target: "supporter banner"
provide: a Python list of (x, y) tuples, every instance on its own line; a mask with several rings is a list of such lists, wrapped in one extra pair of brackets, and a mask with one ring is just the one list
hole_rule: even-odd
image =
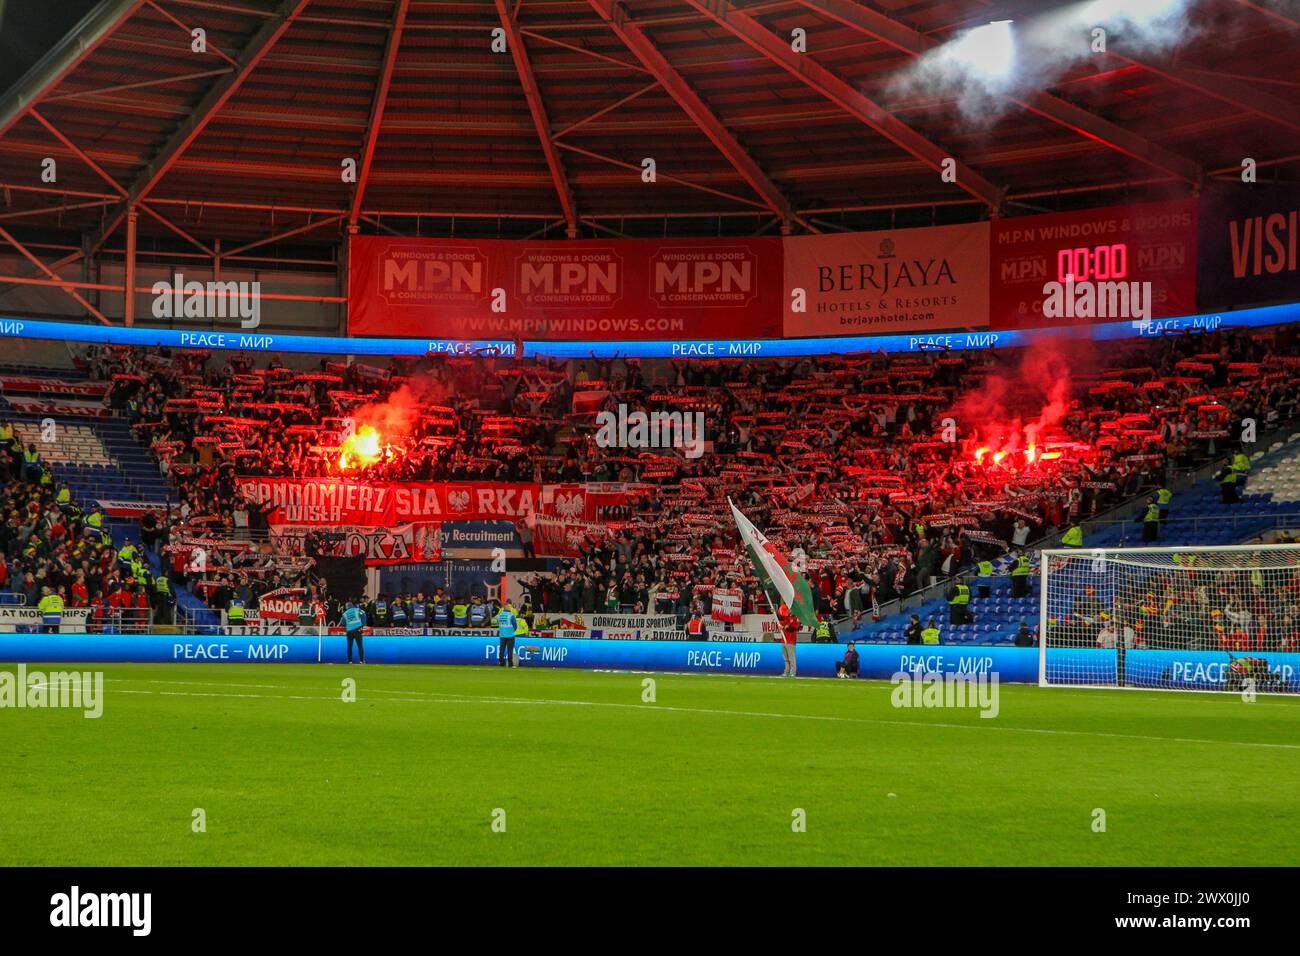
[(716, 621), (736, 623), (741, 622), (742, 593), (740, 589), (716, 589), (712, 591), (710, 617)]
[(546, 557), (580, 557), (587, 542), (601, 540), (610, 533), (609, 526), (601, 523), (560, 519), (538, 514), (532, 524), (534, 555)]
[(109, 390), (109, 383), (96, 381), (81, 381), (75, 382), (52, 378), (37, 378), (24, 376), (0, 375), (0, 391), (7, 393), (28, 393), (54, 395), (79, 396), (94, 398), (103, 398)]
[(112, 417), (110, 410), (99, 402), (59, 398), (19, 398), (7, 396), (8, 403), (16, 411), (28, 414), (104, 418)]
[(1057, 316), (1044, 315), (1045, 284), (1064, 283), (1069, 276), (1077, 283), (1151, 283), (1138, 289), (1145, 295), (1149, 289), (1150, 319), (1187, 314), (1195, 309), (1196, 282), (1197, 203), (1194, 199), (1118, 206), (1056, 214), (998, 219), (992, 226), (990, 265), (990, 325), (996, 330), (1140, 320), (1140, 314), (1081, 315), (1074, 307)]
[(305, 588), (280, 588), (264, 594), (259, 598), (257, 611), (259, 621), (295, 622), (299, 621), (299, 611), (306, 593)]
[(645, 489), (647, 485), (636, 486), (617, 482), (593, 483), (580, 483), (544, 484), (541, 490), (542, 513), (573, 521), (597, 521), (623, 519), (630, 516), (630, 507), (638, 498), (638, 488)]
[(1296, 189), (1250, 184), (1225, 185), (1203, 199), (1200, 217), (1198, 265), (1198, 305), (1204, 309), (1230, 309), (1248, 305), (1296, 299), (1300, 294), (1300, 193)]
[(335, 557), (360, 557), (367, 566), (422, 561), (438, 561), (442, 560), (441, 529), (439, 522), (401, 523), (392, 527), (366, 526), (349, 526), (328, 527), (320, 525), (286, 524), (272, 524), (270, 534), (279, 541), (282, 549), (294, 554)]
[(124, 517), (137, 518), (149, 512), (166, 512), (168, 506), (166, 502), (156, 501), (128, 501), (112, 499), (97, 499), (97, 505), (104, 514), (111, 517)]
[[(42, 613), (34, 607), (18, 606), (0, 606), (0, 627), (11, 626), (35, 626), (42, 624)], [(77, 627), (84, 628), (90, 613), (88, 608), (77, 608), (65, 607), (62, 616), (61, 628)]]
[(521, 519), (535, 511), (540, 486), (535, 484), (414, 482), (397, 484), (333, 478), (305, 479), (281, 478), (237, 478), (237, 491), (245, 498), (260, 505), (270, 503), (277, 508), (267, 519), (273, 524), (320, 525), (346, 525), (370, 527), (387, 527), (410, 521), (473, 519)]
[[(969, 224), (875, 232), (786, 237), (784, 241), (784, 334), (788, 337), (852, 334), (881, 331), (920, 331), (986, 327), (988, 323), (989, 283), (989, 223)], [(804, 311), (796, 311), (797, 301), (791, 293), (798, 288), (805, 292)]]
[(435, 336), (452, 332), (470, 337), (501, 336), (549, 340), (580, 339), (659, 339), (676, 336), (779, 335), (782, 288), (782, 249), (779, 237), (700, 240), (589, 240), (553, 241), (414, 239), (358, 235), (349, 242), (349, 334)]

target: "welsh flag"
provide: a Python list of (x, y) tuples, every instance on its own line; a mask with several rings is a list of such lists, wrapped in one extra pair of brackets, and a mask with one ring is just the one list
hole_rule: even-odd
[(794, 571), (789, 558), (745, 517), (728, 497), (728, 501), (742, 541), (774, 610), (784, 602), (803, 625), (813, 627), (817, 623), (812, 591), (803, 575)]

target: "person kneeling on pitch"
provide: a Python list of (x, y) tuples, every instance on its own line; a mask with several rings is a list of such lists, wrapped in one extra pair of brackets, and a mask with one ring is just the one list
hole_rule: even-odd
[(840, 678), (858, 678), (860, 659), (853, 642), (849, 642), (843, 659), (836, 662), (836, 676)]
[(513, 658), (516, 632), (518, 625), (518, 619), (512, 602), (507, 601), (496, 617), (499, 632), (498, 665), (509, 667), (514, 665)]
[(346, 633), (347, 653), (347, 663), (353, 663), (353, 645), (355, 641), (359, 662), (365, 664), (364, 651), (362, 635), (366, 620), (364, 614), (353, 601), (348, 601), (342, 617), (344, 629)]

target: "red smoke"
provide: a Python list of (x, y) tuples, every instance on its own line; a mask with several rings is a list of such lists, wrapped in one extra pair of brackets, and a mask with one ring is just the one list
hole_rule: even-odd
[(1081, 371), (1081, 357), (1085, 362), (1091, 357), (1078, 342), (1068, 347), (1082, 350), (1079, 355), (1057, 342), (1045, 342), (1025, 348), (1014, 368), (1004, 367), (998, 358), (981, 386), (969, 390), (952, 411), (960, 435), (966, 436), (962, 443), (963, 454), (988, 465), (999, 465), (1017, 469), (1040, 459), (1045, 439), (1067, 416), (1074, 377)]
[(417, 433), (422, 408), (445, 398), (448, 389), (442, 383), (430, 378), (415, 378), (395, 389), (384, 401), (363, 404), (350, 413), (354, 423), (351, 433), (345, 436), (340, 450), (339, 469), (345, 471), (388, 460), (401, 453), (411, 437)]

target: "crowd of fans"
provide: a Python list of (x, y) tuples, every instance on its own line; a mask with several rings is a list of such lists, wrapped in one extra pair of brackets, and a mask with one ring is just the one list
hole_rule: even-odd
[(10, 421), (0, 419), (0, 511), (5, 516), (0, 527), (0, 590), (16, 595), (18, 605), (50, 613), (49, 620), (55, 620), (68, 608), (85, 610), (88, 631), (144, 631), (151, 623), (168, 618), (172, 607), (171, 581), (154, 577), (141, 549), (132, 543), (117, 550), (104, 525), (104, 516), (96, 506), (85, 512), (66, 487), (58, 484), (33, 443), (23, 448)]
[(1176, 561), (1201, 573), (1189, 574), (1178, 568), (1154, 572), (1139, 568), (1127, 569), (1101, 594), (1096, 586), (1085, 586), (1071, 603), (1068, 614), (1049, 618), (1048, 639), (1053, 646), (1182, 650), (1222, 650), (1231, 652), (1300, 650), (1300, 568), (1261, 567), (1260, 555), (1241, 555), (1246, 567), (1237, 570), (1196, 568), (1191, 554), (1177, 556)]
[[(742, 587), (746, 610), (767, 610), (726, 508), (727, 496), (806, 570), (821, 613), (861, 615), (972, 564), (1086, 519), (1167, 480), (1168, 468), (1201, 465), (1235, 447), (1246, 420), (1260, 431), (1295, 415), (1300, 394), (1288, 331), (1169, 337), (1107, 346), (1086, 369), (1076, 355), (977, 353), (871, 354), (778, 360), (667, 361), (606, 358), (560, 361), (481, 355), (392, 359), (386, 368), (324, 361), (311, 371), (288, 369), (277, 359), (258, 369), (250, 356), (92, 346), (84, 359), (91, 374), (114, 382), (108, 401), (123, 411), (182, 493), (182, 503), (156, 525), (157, 540), (179, 576), (216, 605), (231, 591), (254, 603), (259, 593), (281, 587), (321, 588), (310, 559), (244, 540), (277, 517), (236, 494), (236, 476), (337, 476), (386, 481), (617, 482), (627, 494), (580, 529), (580, 539), (559, 568), (524, 581), (537, 609), (555, 613), (606, 610), (685, 613), (704, 607), (715, 588)], [(620, 409), (703, 415), (706, 453), (691, 459), (667, 448), (610, 447), (599, 439), (596, 414)], [(355, 420), (376, 423), (384, 449), (374, 463), (340, 462), (340, 446)], [(527, 552), (543, 513), (518, 524)]]

